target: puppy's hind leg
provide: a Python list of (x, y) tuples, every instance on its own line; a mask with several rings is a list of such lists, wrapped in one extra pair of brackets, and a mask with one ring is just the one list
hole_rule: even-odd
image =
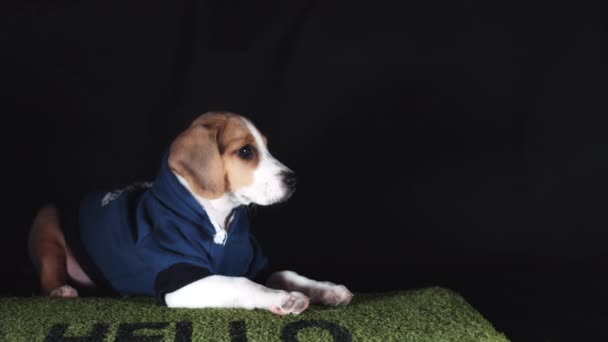
[(72, 287), (68, 285), (66, 245), (59, 223), (57, 210), (53, 205), (48, 205), (39, 210), (32, 225), (29, 238), (29, 248), (30, 256), (39, 273), (41, 289), (43, 294), (54, 297), (69, 298), (73, 298), (78, 296), (77, 291)]

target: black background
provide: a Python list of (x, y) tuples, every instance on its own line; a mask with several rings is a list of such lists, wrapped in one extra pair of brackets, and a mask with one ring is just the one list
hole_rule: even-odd
[(27, 230), (35, 210), (45, 202), (98, 188), (115, 188), (154, 177), (164, 148), (198, 115), (209, 110), (230, 110), (249, 116), (268, 137), (272, 154), (296, 171), (300, 179), (297, 194), (285, 205), (254, 210), (254, 231), (275, 266), (289, 268), (309, 276), (347, 284), (354, 291), (382, 291), (442, 285), (458, 292), (512, 340), (564, 340), (606, 337), (608, 241), (608, 106), (606, 100), (606, 24), (598, 2), (460, 1), (53, 1), (29, 1), (1, 4), (0, 45), (3, 183), (2, 294), (31, 295), (36, 287), (25, 251)]

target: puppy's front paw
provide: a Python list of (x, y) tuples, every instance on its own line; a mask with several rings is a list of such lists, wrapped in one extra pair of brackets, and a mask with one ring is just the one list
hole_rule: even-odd
[(298, 314), (304, 311), (309, 305), (309, 298), (303, 294), (299, 292), (289, 292), (281, 291), (281, 294), (277, 298), (277, 305), (271, 305), (268, 310), (278, 315), (293, 314)]
[(68, 285), (64, 285), (50, 292), (49, 296), (51, 297), (64, 298), (74, 298), (78, 297), (78, 293), (77, 290), (72, 287)]
[(323, 282), (315, 286), (311, 291), (311, 301), (316, 304), (321, 304), (334, 306), (345, 305), (349, 304), (351, 302), (353, 295), (344, 285), (336, 285), (332, 283), (327, 282)]

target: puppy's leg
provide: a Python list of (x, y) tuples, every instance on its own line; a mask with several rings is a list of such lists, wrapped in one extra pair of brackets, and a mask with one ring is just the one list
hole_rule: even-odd
[(29, 248), (30, 256), (39, 273), (41, 289), (43, 294), (55, 297), (70, 298), (78, 297), (77, 291), (67, 284), (68, 275), (66, 265), (66, 247), (62, 232), (59, 225), (57, 209), (53, 206), (49, 205), (42, 208), (35, 217), (29, 237)]
[(303, 293), (271, 289), (259, 284), (255, 283), (244, 277), (232, 277), (213, 275), (194, 282), (165, 295), (165, 301), (168, 307), (200, 308), (232, 308), (255, 309), (265, 309), (279, 315), (292, 314), (298, 314), (306, 309), (309, 304), (309, 300)]
[(311, 303), (336, 306), (349, 304), (354, 295), (343, 285), (337, 285), (330, 282), (322, 282), (313, 280), (300, 275), (292, 271), (281, 271), (272, 274), (267, 281), (267, 286), (272, 288), (283, 289), (287, 291), (297, 291), (301, 292), (310, 298)]

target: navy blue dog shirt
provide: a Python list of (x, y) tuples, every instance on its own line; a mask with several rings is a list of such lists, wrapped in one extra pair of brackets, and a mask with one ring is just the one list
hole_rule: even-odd
[(157, 177), (153, 183), (138, 184), (119, 190), (108, 192), (97, 192), (87, 195), (80, 203), (74, 226), (64, 229), (68, 245), (83, 268), (96, 284), (108, 286), (116, 293), (155, 296), (164, 305), (164, 295), (208, 275), (242, 276), (252, 279), (267, 267), (267, 260), (263, 255), (259, 244), (251, 234), (247, 212), (244, 206), (237, 207), (226, 235), (218, 241), (215, 230), (202, 206), (180, 182), (169, 168), (166, 153)]

